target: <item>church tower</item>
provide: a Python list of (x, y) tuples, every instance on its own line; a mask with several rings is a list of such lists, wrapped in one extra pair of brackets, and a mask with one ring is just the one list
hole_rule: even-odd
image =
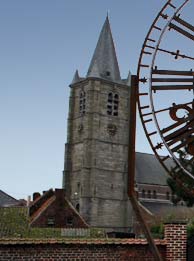
[(67, 196), (89, 225), (104, 228), (109, 231), (113, 230), (118, 231), (128, 231), (131, 224), (131, 207), (127, 193), (127, 173), (128, 151), (128, 138), (130, 83), (130, 76), (125, 80), (121, 79), (118, 63), (108, 17), (107, 17), (100, 34), (98, 42), (89, 67), (88, 72), (85, 78), (81, 78), (76, 70), (71, 86), (71, 90), (69, 106), (68, 129), (67, 141), (65, 149), (65, 163), (63, 177), (63, 186), (66, 190)]

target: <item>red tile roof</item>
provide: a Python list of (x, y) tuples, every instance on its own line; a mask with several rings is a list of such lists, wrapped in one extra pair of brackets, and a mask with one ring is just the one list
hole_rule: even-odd
[[(82, 244), (91, 245), (91, 244), (98, 245), (102, 245), (111, 244), (122, 245), (126, 244), (131, 245), (147, 245), (148, 243), (146, 239), (110, 239), (112, 238), (106, 239), (66, 239), (68, 238), (60, 239), (38, 239), (20, 238), (22, 239), (16, 238), (1, 238), (0, 241), (0, 245), (8, 245), (27, 244)], [(156, 246), (157, 245), (166, 245), (166, 241), (163, 239), (155, 239)]]
[(56, 198), (55, 196), (52, 196), (46, 200), (33, 214), (30, 218), (30, 223), (34, 223), (33, 222), (40, 214), (46, 210), (49, 205), (53, 203)]

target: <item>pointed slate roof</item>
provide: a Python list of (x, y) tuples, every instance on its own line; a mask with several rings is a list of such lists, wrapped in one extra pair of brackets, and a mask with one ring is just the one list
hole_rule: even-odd
[(77, 69), (75, 73), (71, 84), (73, 84), (80, 81), (80, 79), (79, 74)]
[(113, 40), (109, 21), (108, 16), (107, 16), (104, 24), (99, 37), (95, 51), (88, 70), (87, 77), (94, 77), (106, 79), (115, 82), (120, 82), (121, 80), (119, 68), (117, 59)]
[(126, 80), (126, 84), (129, 86), (131, 86), (131, 79), (132, 75), (130, 71), (129, 70), (128, 76)]

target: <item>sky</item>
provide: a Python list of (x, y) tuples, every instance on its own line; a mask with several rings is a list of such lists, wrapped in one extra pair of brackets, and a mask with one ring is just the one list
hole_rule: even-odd
[[(102, 0), (81, 0), (0, 0), (0, 120), (0, 176), (1, 184), (0, 189), (18, 199), (24, 198), (36, 191), (40, 192), (52, 188), (60, 188), (62, 184), (62, 174), (64, 163), (64, 145), (66, 141), (69, 91), (69, 86), (77, 68), (81, 77), (86, 75), (102, 26), (108, 12), (122, 78), (127, 78), (129, 69), (132, 74), (136, 74), (139, 56), (144, 39), (156, 15), (165, 4), (166, 0)], [(138, 119), (137, 128), (137, 138), (136, 151), (152, 153)]]

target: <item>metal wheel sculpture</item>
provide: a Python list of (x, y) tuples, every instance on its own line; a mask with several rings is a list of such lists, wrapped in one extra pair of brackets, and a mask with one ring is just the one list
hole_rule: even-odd
[[(154, 21), (148, 33), (143, 45), (139, 60), (137, 76), (138, 78), (138, 104), (141, 120), (147, 137), (154, 152), (161, 163), (170, 174), (175, 173), (182, 175), (173, 176), (181, 185), (187, 189), (189, 185), (185, 184), (183, 176), (193, 180), (194, 176), (191, 170), (191, 164), (194, 163), (194, 101), (193, 97), (194, 83), (194, 73), (193, 69), (194, 55), (194, 26), (192, 25), (194, 6), (194, 1), (190, 0), (170, 0), (164, 6)], [(183, 163), (178, 156), (181, 150), (185, 152), (188, 164)]]

